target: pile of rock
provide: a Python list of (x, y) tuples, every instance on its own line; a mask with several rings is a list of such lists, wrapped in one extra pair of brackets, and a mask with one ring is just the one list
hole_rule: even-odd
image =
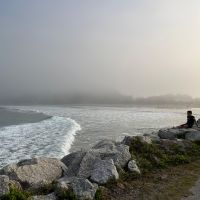
[(30, 197), (32, 199), (57, 199), (57, 195), (72, 189), (78, 199), (93, 199), (98, 188), (98, 187), (107, 183), (112, 180), (117, 180), (119, 176), (118, 170), (128, 169), (132, 172), (140, 174), (140, 171), (135, 161), (131, 159), (131, 155), (129, 151), (129, 146), (127, 145), (128, 139), (130, 143), (131, 138), (127, 138), (123, 141), (118, 143), (110, 140), (103, 140), (87, 151), (80, 151), (69, 154), (60, 160), (51, 158), (35, 158), (21, 161), (16, 164), (11, 164), (0, 170), (0, 196), (9, 193), (11, 187), (16, 186), (25, 190), (33, 191), (35, 192), (40, 191), (54, 182), (53, 193), (47, 195)]
[(158, 135), (161, 139), (168, 139), (172, 140), (177, 139), (184, 139), (192, 141), (199, 140), (200, 140), (200, 129), (198, 128), (189, 128), (187, 129), (183, 128), (179, 129), (181, 128), (166, 128), (168, 129), (163, 129), (159, 130)]
[(193, 127), (194, 128), (179, 128), (175, 127), (171, 128), (166, 128), (159, 130), (158, 135), (160, 139), (168, 139), (172, 140), (177, 139), (184, 139), (192, 141), (200, 140), (200, 118), (199, 120), (198, 118), (197, 123), (199, 126), (198, 128), (195, 124)]
[[(36, 200), (56, 200), (60, 194), (71, 190), (79, 199), (94, 199), (97, 189), (112, 180), (117, 180), (119, 177), (119, 171), (124, 170), (128, 170), (132, 173), (140, 174), (140, 170), (135, 160), (133, 160), (129, 151), (129, 147), (137, 137), (125, 137), (122, 142), (117, 142), (109, 140), (105, 140), (101, 141), (87, 151), (78, 151), (65, 156), (61, 160), (53, 158), (35, 158), (21, 161), (15, 164), (11, 164), (0, 170), (0, 197), (9, 193), (10, 188), (14, 187), (23, 190), (32, 191), (36, 193), (43, 190), (43, 189), (51, 186), (52, 189), (50, 194), (39, 196), (34, 196), (29, 199)], [(156, 143), (160, 145), (163, 148), (167, 148), (173, 143), (177, 144), (184, 149), (186, 149), (188, 145), (191, 145), (191, 141), (200, 140), (200, 129), (196, 128), (192, 129), (185, 129), (171, 128), (169, 129), (162, 129), (157, 133), (159, 139), (156, 139)], [(143, 143), (149, 144), (153, 141), (148, 137), (142, 136), (137, 138)], [(182, 138), (181, 140), (176, 138)]]

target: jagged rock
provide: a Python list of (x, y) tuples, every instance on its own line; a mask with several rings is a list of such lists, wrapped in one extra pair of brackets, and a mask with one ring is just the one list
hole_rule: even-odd
[(200, 133), (198, 130), (190, 128), (186, 129), (182, 128), (170, 128), (168, 129), (163, 129), (159, 130), (158, 135), (161, 139), (170, 139), (172, 140), (178, 138), (185, 138), (186, 134), (196, 133), (198, 132)]
[(80, 165), (81, 162), (83, 158), (86, 154), (86, 151), (77, 151), (79, 152), (75, 152), (68, 155), (62, 158), (61, 160), (68, 168), (65, 173), (68, 177), (72, 177), (77, 175), (79, 171)]
[(33, 196), (28, 199), (29, 200), (56, 200), (57, 199), (54, 193), (50, 193), (52, 194), (45, 195)]
[(90, 151), (89, 150), (83, 158), (80, 164), (80, 167), (77, 175), (79, 176), (77, 177), (88, 178), (91, 176), (91, 173), (94, 167), (95, 160), (98, 158), (100, 158), (100, 154), (97, 152), (95, 152), (91, 150)]
[(151, 138), (148, 136), (125, 136), (122, 142), (121, 143), (125, 145), (130, 146), (135, 139), (136, 141), (136, 139), (143, 143), (146, 143), (151, 144), (152, 142)]
[(198, 119), (197, 122), (200, 127), (200, 119)]
[(200, 129), (198, 128), (190, 128), (186, 129), (182, 128), (172, 128), (168, 129), (162, 129), (158, 132), (158, 136), (162, 139), (169, 139), (173, 140), (177, 138), (182, 138), (188, 140), (194, 141), (196, 140), (200, 140)]
[(113, 160), (116, 166), (120, 168), (121, 166), (122, 168), (126, 166), (128, 162), (131, 158), (131, 155), (129, 151), (129, 146), (121, 144), (117, 145), (116, 146), (116, 147), (114, 151), (113, 150), (113, 154), (111, 150), (109, 154), (108, 152), (106, 156), (106, 152), (103, 156)]
[(138, 136), (141, 142), (145, 143), (150, 144), (152, 143), (152, 139), (148, 136)]
[(196, 141), (200, 140), (200, 130), (194, 130), (196, 131), (189, 132), (185, 134), (185, 139), (192, 141)]
[(117, 143), (113, 141), (109, 140), (103, 140), (93, 147), (92, 150), (94, 152), (99, 153), (102, 160), (111, 159), (113, 160), (116, 166), (120, 168), (121, 167), (125, 167), (128, 162), (131, 158), (131, 155), (129, 151), (129, 146), (125, 145), (121, 143)]
[(156, 141), (156, 145), (157, 144), (163, 149), (168, 152), (170, 151), (171, 147), (177, 145), (175, 146), (179, 147), (179, 150), (184, 151), (192, 145), (191, 141), (182, 139), (176, 139), (172, 140), (166, 139), (161, 139), (158, 141)]
[(98, 188), (98, 185), (94, 183), (93, 185), (88, 179), (73, 177), (69, 177), (65, 176), (57, 181), (57, 184), (61, 184), (60, 183), (64, 184), (68, 187), (72, 189), (75, 194), (78, 198), (78, 199), (83, 200), (87, 199), (90, 200), (94, 199), (94, 197)]
[(3, 168), (0, 173), (9, 176), (10, 180), (15, 180), (19, 182), (25, 190), (26, 188), (35, 189), (40, 188), (50, 184), (55, 180), (61, 177), (66, 169), (66, 167), (62, 162), (57, 159), (51, 158), (32, 158), (34, 159), (23, 160), (16, 164), (11, 164)]
[(120, 143), (117, 143), (111, 140), (103, 140), (94, 146), (93, 148), (86, 152), (84, 151), (80, 151), (75, 153), (69, 154), (70, 155), (64, 157), (61, 161), (66, 164), (68, 168), (66, 171), (65, 175), (69, 177), (77, 176), (83, 178), (89, 178), (91, 175), (91, 173), (94, 168), (94, 164), (96, 159), (107, 160), (112, 159), (117, 167), (125, 167), (128, 162), (131, 158), (131, 157), (128, 146)]
[(129, 160), (128, 166), (128, 170), (137, 174), (140, 174), (141, 173), (139, 167), (137, 165), (135, 160), (131, 160), (130, 162)]
[[(158, 135), (161, 139), (176, 139), (179, 134), (180, 136), (180, 131), (179, 130), (174, 128), (175, 129), (163, 129), (159, 130)], [(183, 138), (184, 136), (184, 134), (182, 133)]]
[(99, 142), (91, 148), (96, 149), (101, 149), (105, 148), (110, 150), (114, 149), (117, 143), (116, 142), (112, 140), (105, 139)]
[(74, 179), (76, 177), (71, 177), (65, 176), (57, 180), (56, 181), (55, 190), (56, 194), (60, 194), (64, 192), (69, 190), (70, 188), (70, 184)]
[(91, 178), (90, 176), (91, 181), (92, 181), (98, 184), (104, 184), (108, 182), (110, 180), (117, 180), (119, 177), (119, 175), (112, 159), (108, 160), (99, 160), (101, 159), (95, 161), (94, 168), (91, 174)]
[(80, 163), (82, 159), (86, 153), (86, 151), (76, 151), (78, 152), (74, 152), (67, 155), (62, 158), (61, 161), (68, 167), (70, 167), (75, 160), (80, 160)]
[(10, 189), (9, 185), (10, 181), (9, 182), (9, 177), (5, 175), (1, 175), (0, 178), (0, 197), (9, 193)]
[(10, 192), (10, 188), (18, 188), (16, 189), (22, 190), (20, 183), (16, 182), (18, 181), (10, 180), (8, 176), (4, 175), (0, 175), (0, 197), (3, 195), (8, 194)]
[(90, 199), (94, 199), (94, 197), (98, 188), (98, 185), (96, 184), (92, 184), (89, 180), (85, 179), (77, 178), (78, 179), (74, 179), (74, 181), (72, 183), (72, 188), (77, 197), (81, 200)]
[(91, 173), (94, 168), (94, 164), (97, 159), (106, 160), (112, 159), (117, 167), (121, 168), (125, 167), (128, 162), (131, 158), (131, 155), (129, 151), (129, 147), (126, 145), (119, 143), (114, 142), (110, 140), (104, 140), (102, 141), (96, 145), (85, 154), (82, 159), (80, 163), (80, 167), (78, 171), (77, 176), (84, 178), (89, 178), (91, 175)]
[[(56, 194), (60, 195), (61, 194), (64, 192), (68, 191), (70, 188), (69, 183), (70, 185), (70, 181), (68, 176), (65, 176), (61, 178), (56, 181), (55, 190), (54, 190)], [(71, 176), (70, 178), (72, 178)]]

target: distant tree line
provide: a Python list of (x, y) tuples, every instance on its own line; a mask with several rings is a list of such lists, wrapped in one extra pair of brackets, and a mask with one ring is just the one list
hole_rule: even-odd
[(1, 98), (0, 100), (0, 104), (23, 105), (33, 105), (37, 104), (52, 105), (76, 104), (90, 105), (95, 104), (107, 104), (112, 105), (112, 104), (116, 105), (117, 104), (132, 105), (145, 106), (143, 105), (150, 106), (173, 106), (196, 107), (200, 107), (200, 98), (193, 98), (187, 95), (164, 95), (156, 96), (141, 98), (133, 98), (132, 96), (128, 96), (122, 95), (118, 93), (113, 93), (109, 95), (96, 94), (94, 95), (88, 94), (84, 94), (62, 95), (49, 95), (41, 96), (34, 95), (24, 96), (16, 98)]

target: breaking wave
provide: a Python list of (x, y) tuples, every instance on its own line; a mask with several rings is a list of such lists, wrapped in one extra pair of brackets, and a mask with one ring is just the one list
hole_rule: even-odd
[(15, 162), (22, 159), (25, 159), (36, 156), (40, 156), (53, 157), (60, 158), (65, 155), (68, 154), (72, 144), (75, 138), (77, 131), (81, 130), (80, 125), (75, 121), (69, 118), (55, 116), (48, 119), (35, 123), (31, 123), (19, 125), (14, 125), (0, 128), (0, 139), (1, 143), (0, 148), (0, 167), (10, 163)]

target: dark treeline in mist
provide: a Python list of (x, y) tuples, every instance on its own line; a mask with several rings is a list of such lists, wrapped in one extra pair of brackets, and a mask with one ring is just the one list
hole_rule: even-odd
[(5, 98), (0, 99), (0, 104), (22, 105), (33, 105), (37, 104), (48, 105), (54, 105), (75, 104), (85, 104), (89, 105), (94, 104), (132, 104), (133, 102), (133, 97), (121, 95), (117, 93), (113, 93), (111, 94), (100, 94), (77, 94), (57, 95), (31, 95), (15, 98)]
[(154, 96), (143, 98), (139, 98), (133, 99), (134, 104), (140, 105), (144, 105), (161, 106), (174, 106), (179, 107), (177, 106), (183, 107), (181, 106), (192, 107), (200, 107), (200, 98), (192, 98), (191, 96), (185, 95), (175, 95), (169, 94), (167, 95)]
[(200, 98), (193, 98), (187, 95), (170, 95), (172, 94), (166, 95), (154, 96), (142, 98), (134, 98), (130, 96), (120, 95), (122, 94), (117, 93), (114, 93), (110, 94), (94, 94), (96, 95), (87, 94), (53, 95), (33, 95), (11, 98), (1, 98), (0, 100), (0, 104), (5, 105), (61, 105), (70, 104), (81, 105), (94, 105), (92, 104), (113, 105), (122, 104), (126, 105), (149, 106), (173, 106), (180, 107), (184, 106), (189, 107), (200, 107)]

